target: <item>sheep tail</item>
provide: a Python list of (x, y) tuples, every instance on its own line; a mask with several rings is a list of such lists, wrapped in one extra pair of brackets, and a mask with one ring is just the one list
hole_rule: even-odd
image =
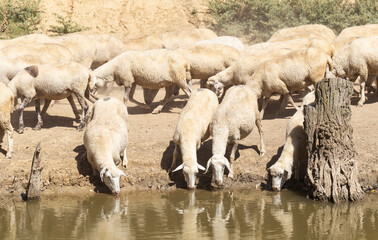
[(327, 57), (327, 64), (329, 68), (329, 71), (332, 71), (333, 69), (333, 62), (330, 56), (328, 54)]

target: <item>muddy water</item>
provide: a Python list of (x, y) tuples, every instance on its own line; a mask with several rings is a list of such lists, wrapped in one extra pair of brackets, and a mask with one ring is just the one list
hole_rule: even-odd
[(178, 190), (165, 193), (149, 192), (142, 192), (122, 194), (119, 198), (102, 194), (98, 194), (87, 197), (72, 196), (45, 197), (38, 201), (25, 203), (21, 201), (10, 201), (0, 204), (0, 239), (241, 239), (374, 239), (378, 239), (378, 194), (370, 194), (362, 203), (344, 203), (338, 205), (314, 202), (289, 191), (284, 191), (280, 193), (252, 191), (216, 192)]

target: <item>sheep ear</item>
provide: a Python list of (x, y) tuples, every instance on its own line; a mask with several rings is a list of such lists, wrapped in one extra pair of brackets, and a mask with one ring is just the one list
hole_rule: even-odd
[(175, 168), (172, 172), (180, 171), (179, 170), (183, 169), (183, 164), (179, 165), (176, 169)]
[(107, 168), (103, 168), (100, 172), (100, 176), (102, 183), (103, 181), (103, 177), (104, 175), (108, 169)]
[(232, 170), (231, 172), (231, 167), (229, 162), (226, 158), (225, 160), (225, 163), (224, 164), (230, 173), (233, 174)]
[(212, 162), (210, 158), (207, 163), (206, 171), (203, 173), (206, 174), (208, 172), (209, 168), (210, 167)]
[(38, 72), (38, 67), (35, 65), (31, 65), (33, 66), (26, 67), (24, 70), (29, 73), (32, 77), (36, 78), (38, 76), (39, 70)]
[(126, 175), (123, 171), (119, 169), (120, 176), (125, 176), (126, 178)]
[(199, 170), (205, 171), (206, 169), (204, 167), (197, 163), (197, 166)]

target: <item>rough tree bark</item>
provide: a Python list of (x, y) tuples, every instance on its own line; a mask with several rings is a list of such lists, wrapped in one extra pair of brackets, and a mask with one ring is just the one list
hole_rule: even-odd
[(353, 83), (344, 79), (336, 78), (327, 78), (317, 84), (315, 92), (316, 98), (315, 103), (315, 107), (309, 105), (304, 107), (304, 127), (307, 137), (308, 166), (305, 178), (305, 182), (309, 195), (314, 199), (322, 201), (332, 201), (336, 203), (347, 200), (355, 201), (363, 199), (363, 192), (358, 180), (358, 174), (356, 158), (357, 154), (352, 140), (353, 129), (350, 122), (351, 118), (350, 99), (353, 92)]
[(29, 180), (28, 185), (26, 189), (26, 200), (39, 199), (40, 195), (41, 175), (42, 167), (40, 167), (41, 157), (40, 158), (41, 147), (41, 143), (38, 143), (35, 150), (32, 162), (31, 171)]

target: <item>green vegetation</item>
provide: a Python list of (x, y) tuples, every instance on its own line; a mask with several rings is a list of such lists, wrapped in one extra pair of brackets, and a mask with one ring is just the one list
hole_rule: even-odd
[(61, 25), (50, 26), (50, 27), (49, 31), (52, 32), (56, 33), (57, 35), (61, 35), (71, 33), (72, 33), (81, 31), (89, 29), (86, 27), (84, 27), (78, 24), (67, 17), (64, 17), (60, 15), (56, 14), (54, 14), (57, 18), (57, 22)]
[(322, 24), (327, 26), (334, 30), (336, 34), (346, 27), (371, 23), (378, 23), (378, 4), (376, 0), (358, 0), (352, 1), (344, 0), (209, 0), (209, 9), (216, 22), (214, 26), (214, 30), (223, 35), (245, 36), (249, 40), (253, 42), (264, 41), (268, 40), (278, 29), (297, 26), (307, 24)]
[(31, 33), (37, 29), (37, 25), (40, 23), (41, 19), (39, 7), (40, 0), (0, 0), (0, 38), (12, 38)]

